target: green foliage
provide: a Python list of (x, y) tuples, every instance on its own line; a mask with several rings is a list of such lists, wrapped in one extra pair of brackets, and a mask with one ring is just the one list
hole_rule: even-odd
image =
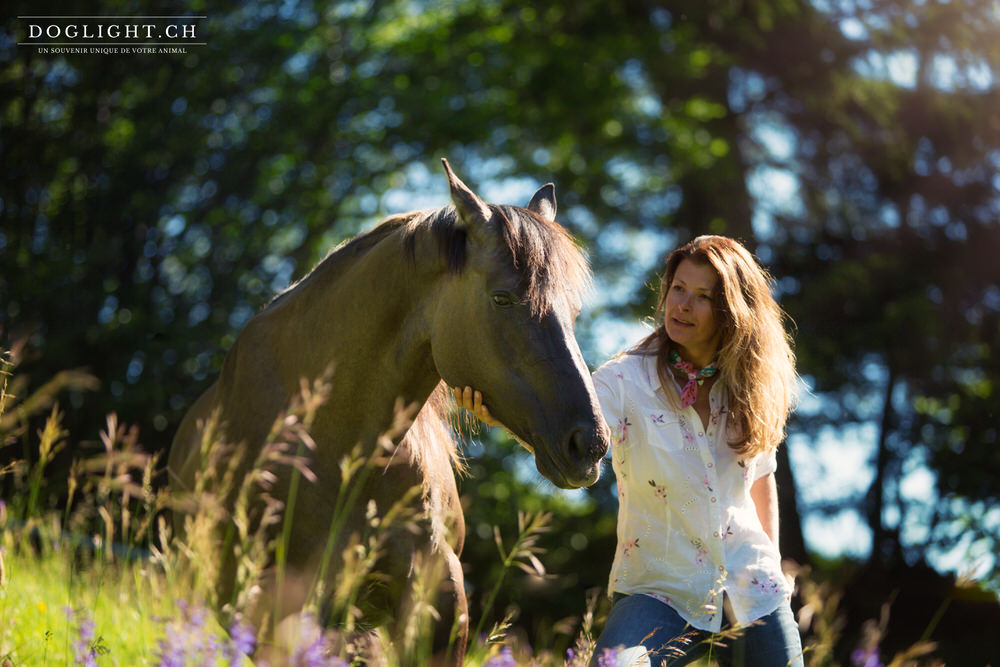
[[(735, 3), (551, 2), (538, 9), (510, 2), (362, 2), (244, 3), (239, 8), (187, 7), (207, 14), (208, 45), (178, 56), (48, 56), (18, 45), (19, 16), (37, 11), (31, 3), (14, 3), (4, 22), (0, 50), (0, 344), (11, 349), (23, 377), (10, 393), (37, 397), (44, 407), (2, 417), (13, 441), (0, 450), (0, 469), (42, 459), (34, 434), (43, 427), (56, 393), (66, 390), (64, 447), (47, 452), (32, 504), (38, 509), (57, 508), (70, 492), (72, 458), (103, 449), (85, 435), (99, 432), (111, 411), (137, 425), (148, 451), (164, 450), (183, 412), (213, 379), (237, 329), (275, 293), (329, 250), (385, 214), (447, 202), (437, 158), (447, 156), (476, 182), (513, 188), (555, 181), (562, 220), (589, 250), (602, 297), (577, 327), (588, 359), (597, 364), (607, 323), (651, 313), (649, 284), (658, 256), (676, 242), (709, 231), (743, 238), (779, 278), (779, 296), (796, 323), (797, 357), (822, 407), (802, 413), (791, 432), (807, 435), (857, 422), (877, 425), (873, 488), (850, 500), (875, 535), (874, 568), (916, 567), (927, 554), (957, 547), (990, 566), (983, 576), (996, 590), (1000, 461), (997, 442), (1000, 330), (998, 195), (1000, 39), (989, 2), (830, 3), (765, 0)], [(471, 586), (484, 589), (495, 567), (491, 526), (513, 531), (518, 509), (553, 512), (548, 580), (510, 589), (511, 600), (552, 626), (578, 613), (587, 588), (603, 586), (613, 547), (614, 502), (609, 480), (573, 503), (522, 476), (492, 446), (463, 485), (471, 531), (465, 557)], [(921, 461), (933, 475), (933, 498), (916, 499), (899, 492), (912, 461)], [(8, 475), (2, 484), (5, 499), (29, 491)], [(115, 12), (138, 12), (129, 3), (112, 3)]]

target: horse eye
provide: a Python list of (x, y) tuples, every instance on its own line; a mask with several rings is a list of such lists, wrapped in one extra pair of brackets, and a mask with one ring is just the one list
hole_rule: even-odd
[(513, 305), (513, 300), (510, 294), (502, 292), (493, 294), (492, 299), (494, 304), (499, 307), (508, 307)]

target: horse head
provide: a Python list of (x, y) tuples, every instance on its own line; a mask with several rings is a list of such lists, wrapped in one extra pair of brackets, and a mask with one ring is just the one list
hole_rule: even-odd
[(472, 386), (481, 391), (491, 412), (533, 452), (538, 471), (561, 489), (588, 486), (598, 479), (600, 461), (610, 447), (608, 434), (588, 369), (574, 335), (574, 324), (590, 274), (584, 257), (568, 233), (555, 221), (556, 205), (554, 188), (550, 183), (539, 189), (526, 207), (488, 205), (457, 178), (444, 160), (452, 198), (457, 234), (465, 238), (459, 261), (450, 260), (453, 269), (444, 282), (433, 318), (431, 344), (434, 363), (443, 380), (451, 386)]

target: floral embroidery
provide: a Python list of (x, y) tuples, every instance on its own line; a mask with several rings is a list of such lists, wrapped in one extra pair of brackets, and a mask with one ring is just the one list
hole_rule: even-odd
[(736, 463), (742, 468), (742, 477), (744, 482), (749, 481), (750, 471), (750, 466), (748, 466), (745, 460), (740, 460)]
[(655, 496), (660, 499), (666, 504), (668, 502), (667, 495), (668, 489), (666, 485), (657, 485), (655, 481), (651, 479), (647, 482), (654, 488)]
[(695, 538), (691, 540), (691, 544), (698, 550), (694, 558), (696, 564), (700, 567), (704, 567), (706, 563), (705, 557), (709, 554), (700, 538)]
[(728, 538), (734, 534), (731, 525), (729, 525), (722, 534), (721, 538), (724, 542)]
[(640, 548), (639, 542), (639, 538), (626, 542), (623, 546), (623, 554), (626, 558), (630, 558), (632, 550)]
[(709, 492), (714, 492), (713, 488), (710, 483), (707, 473), (703, 474), (703, 480), (702, 480), (704, 485)]
[(726, 407), (722, 406), (717, 406), (719, 407), (713, 409), (710, 414), (710, 421), (713, 426), (717, 426), (720, 419), (727, 411)]
[(761, 593), (778, 594), (783, 594), (780, 584), (772, 577), (767, 577), (766, 580), (755, 577), (751, 580), (751, 584), (757, 588)]
[(614, 445), (622, 444), (626, 441), (628, 434), (628, 429), (632, 426), (627, 417), (617, 419), (618, 423), (612, 430), (612, 439)]
[(681, 428), (682, 434), (685, 444), (685, 449), (694, 449), (696, 448), (694, 436), (686, 419), (682, 417), (679, 420)]
[(654, 424), (661, 425), (665, 424), (665, 419), (663, 414), (650, 414), (650, 419)]

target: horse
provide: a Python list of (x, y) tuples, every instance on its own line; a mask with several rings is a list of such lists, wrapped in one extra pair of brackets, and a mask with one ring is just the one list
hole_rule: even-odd
[[(275, 419), (299, 389), (301, 378), (314, 378), (330, 365), (329, 397), (317, 410), (309, 431), (315, 445), (308, 465), (316, 479), (297, 487), (297, 507), (288, 530), (287, 567), (316, 576), (321, 555), (329, 552), (330, 517), (341, 487), (340, 460), (355, 447), (365, 456), (384, 443), (387, 431), (393, 444), (392, 462), (366, 481), (357, 506), (334, 537), (333, 565), (325, 570), (327, 591), (344, 562), (342, 551), (363, 528), (369, 499), (379, 508), (392, 507), (408, 489), (421, 488), (413, 498), (425, 520), (420, 530), (400, 530), (380, 557), (377, 570), (386, 576), (356, 603), (373, 627), (382, 622), (397, 639), (414, 602), (406, 583), (419, 562), (437, 562), (444, 570), (441, 628), (451, 629), (453, 662), (462, 663), (468, 639), (468, 613), (460, 556), (465, 530), (455, 475), (459, 455), (452, 431), (442, 427), (448, 386), (479, 388), (493, 415), (532, 453), (539, 473), (563, 490), (594, 484), (610, 441), (587, 366), (575, 339), (574, 325), (590, 275), (588, 263), (570, 234), (556, 222), (555, 188), (550, 182), (539, 189), (525, 207), (487, 204), (458, 178), (443, 159), (452, 204), (443, 208), (394, 215), (334, 250), (301, 280), (280, 294), (245, 325), (226, 356), (216, 382), (192, 405), (176, 432), (167, 463), (172, 486), (192, 490), (201, 462), (202, 429), (213, 414), (226, 441), (244, 447), (246, 462), (256, 459)], [(390, 430), (401, 404), (417, 411), (411, 427)], [(287, 498), (293, 473), (280, 472), (271, 494)], [(291, 613), (297, 601), (279, 613)]]

